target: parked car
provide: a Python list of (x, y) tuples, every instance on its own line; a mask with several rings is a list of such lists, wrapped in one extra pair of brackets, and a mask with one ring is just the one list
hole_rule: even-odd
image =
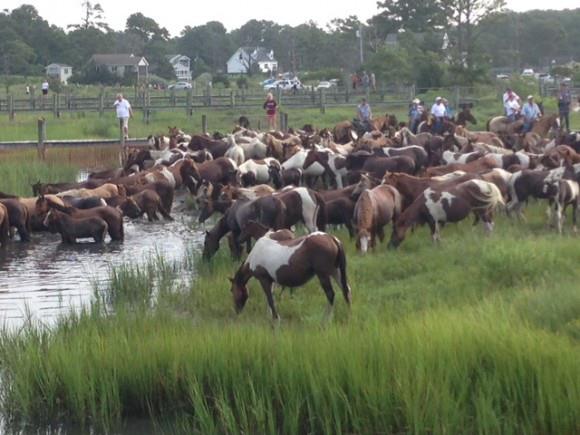
[(511, 77), (507, 74), (497, 74), (496, 77), (496, 79), (501, 80), (509, 80), (510, 78)]
[(554, 84), (555, 82), (555, 78), (551, 76), (552, 75), (545, 73), (541, 73), (543, 74), (539, 74), (538, 79), (543, 83), (550, 84)]
[(318, 85), (316, 87), (317, 91), (319, 89), (329, 89), (335, 87), (336, 87), (336, 82), (330, 81), (320, 81)]
[(183, 90), (192, 89), (192, 85), (190, 83), (186, 82), (177, 82), (173, 84), (170, 84), (168, 87), (169, 90)]
[(524, 69), (521, 75), (523, 77), (534, 77), (535, 75), (534, 70), (532, 69)]
[(290, 80), (278, 80), (270, 84), (264, 86), (264, 90), (269, 91), (273, 91), (279, 89), (286, 91), (295, 89), (302, 89), (303, 86), (299, 79), (295, 78)]
[(261, 82), (261, 85), (265, 87), (272, 84), (272, 83), (276, 82), (276, 79), (274, 78), (269, 78)]

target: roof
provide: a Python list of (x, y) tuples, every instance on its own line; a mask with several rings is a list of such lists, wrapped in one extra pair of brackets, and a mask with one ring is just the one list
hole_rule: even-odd
[(60, 67), (63, 68), (73, 68), (70, 65), (58, 63), (51, 63), (45, 67), (45, 69), (55, 65)]
[(254, 58), (255, 62), (276, 62), (276, 59), (274, 58), (274, 54), (273, 50), (262, 47), (251, 47), (245, 46), (247, 47), (241, 47), (239, 48), (247, 53), (251, 53)]
[(136, 56), (132, 54), (94, 54), (90, 60), (99, 65), (138, 65), (141, 60), (143, 59), (147, 62), (145, 58), (141, 56)]
[(185, 58), (189, 60), (191, 60), (188, 56), (180, 54), (170, 54), (172, 55), (167, 55), (165, 56), (167, 60), (171, 63), (176, 61), (181, 58)]

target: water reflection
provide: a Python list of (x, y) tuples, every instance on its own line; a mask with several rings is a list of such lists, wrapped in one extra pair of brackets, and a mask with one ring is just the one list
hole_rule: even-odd
[(59, 234), (41, 233), (33, 234), (33, 241), (28, 244), (14, 242), (4, 249), (0, 249), (0, 321), (10, 326), (20, 326), (28, 313), (36, 320), (49, 324), (55, 320), (58, 315), (72, 308), (77, 308), (91, 300), (93, 282), (102, 282), (108, 278), (108, 270), (113, 265), (129, 262), (145, 262), (149, 257), (157, 252), (163, 253), (167, 260), (180, 260), (189, 248), (201, 248), (203, 233), (193, 227), (194, 218), (185, 213), (174, 214), (176, 221), (170, 222), (149, 223), (144, 220), (125, 222), (125, 241), (102, 244), (84, 243), (72, 246), (62, 245)]

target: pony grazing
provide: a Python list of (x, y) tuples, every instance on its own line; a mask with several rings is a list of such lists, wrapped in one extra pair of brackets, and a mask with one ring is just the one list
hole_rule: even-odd
[(398, 247), (404, 239), (407, 231), (416, 224), (427, 223), (430, 228), (433, 241), (440, 241), (439, 225), (448, 222), (457, 222), (463, 220), (472, 212), (484, 222), (486, 230), (489, 234), (493, 228), (493, 212), (498, 204), (504, 204), (501, 192), (495, 184), (481, 180), (470, 180), (448, 188), (427, 188), (399, 217), (394, 226), (389, 247), (394, 248)]
[[(384, 239), (384, 226), (391, 222), (395, 222), (402, 209), (402, 198), (399, 192), (392, 185), (382, 184), (372, 189), (364, 189), (357, 200), (354, 211), (353, 219), (355, 228), (357, 249), (364, 254), (367, 252), (369, 247), (374, 248), (376, 244), (377, 235), (382, 242)], [(361, 185), (365, 184), (370, 185), (370, 181), (364, 174), (361, 180)], [(357, 189), (354, 190), (353, 195), (358, 194)]]
[(249, 295), (246, 285), (250, 278), (254, 277), (258, 280), (264, 291), (274, 320), (280, 320), (275, 306), (272, 288), (274, 283), (288, 287), (297, 287), (302, 286), (315, 276), (319, 279), (320, 284), (326, 295), (328, 302), (327, 317), (332, 311), (335, 293), (331, 281), (332, 277), (340, 287), (347, 304), (351, 305), (351, 290), (348, 284), (346, 271), (347, 263), (343, 245), (336, 237), (322, 232), (316, 232), (305, 236), (294, 238), (289, 238), (288, 231), (278, 232), (273, 232), (262, 226), (254, 223), (245, 230), (254, 237), (258, 239), (254, 247), (237, 271), (234, 278), (230, 278), (235, 309), (237, 313), (241, 312), (245, 305)]
[(9, 220), (8, 209), (4, 205), (0, 203), (0, 246), (5, 246), (9, 240), (10, 234), (10, 224)]

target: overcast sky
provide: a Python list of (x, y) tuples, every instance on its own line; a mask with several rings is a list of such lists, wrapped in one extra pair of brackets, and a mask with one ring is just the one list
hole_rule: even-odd
[[(365, 20), (377, 13), (376, 0), (343, 1), (330, 3), (320, 1), (302, 0), (281, 1), (277, 0), (250, 0), (242, 1), (212, 0), (205, 2), (166, 0), (161, 1), (133, 0), (94, 0), (102, 5), (105, 12), (106, 20), (114, 30), (123, 30), (127, 17), (133, 13), (139, 12), (154, 19), (162, 26), (167, 28), (173, 36), (177, 36), (186, 25), (195, 26), (214, 20), (222, 22), (228, 30), (233, 30), (253, 18), (269, 20), (282, 24), (296, 25), (312, 20), (323, 26), (333, 18), (356, 15)], [(22, 0), (1, 0), (0, 8), (11, 10), (23, 4), (32, 4), (37, 8), (41, 16), (50, 23), (65, 28), (69, 24), (78, 23), (82, 14), (81, 7), (81, 0), (31, 0), (23, 2)], [(534, 9), (563, 9), (580, 7), (580, 0), (507, 0), (508, 8), (519, 11)]]

